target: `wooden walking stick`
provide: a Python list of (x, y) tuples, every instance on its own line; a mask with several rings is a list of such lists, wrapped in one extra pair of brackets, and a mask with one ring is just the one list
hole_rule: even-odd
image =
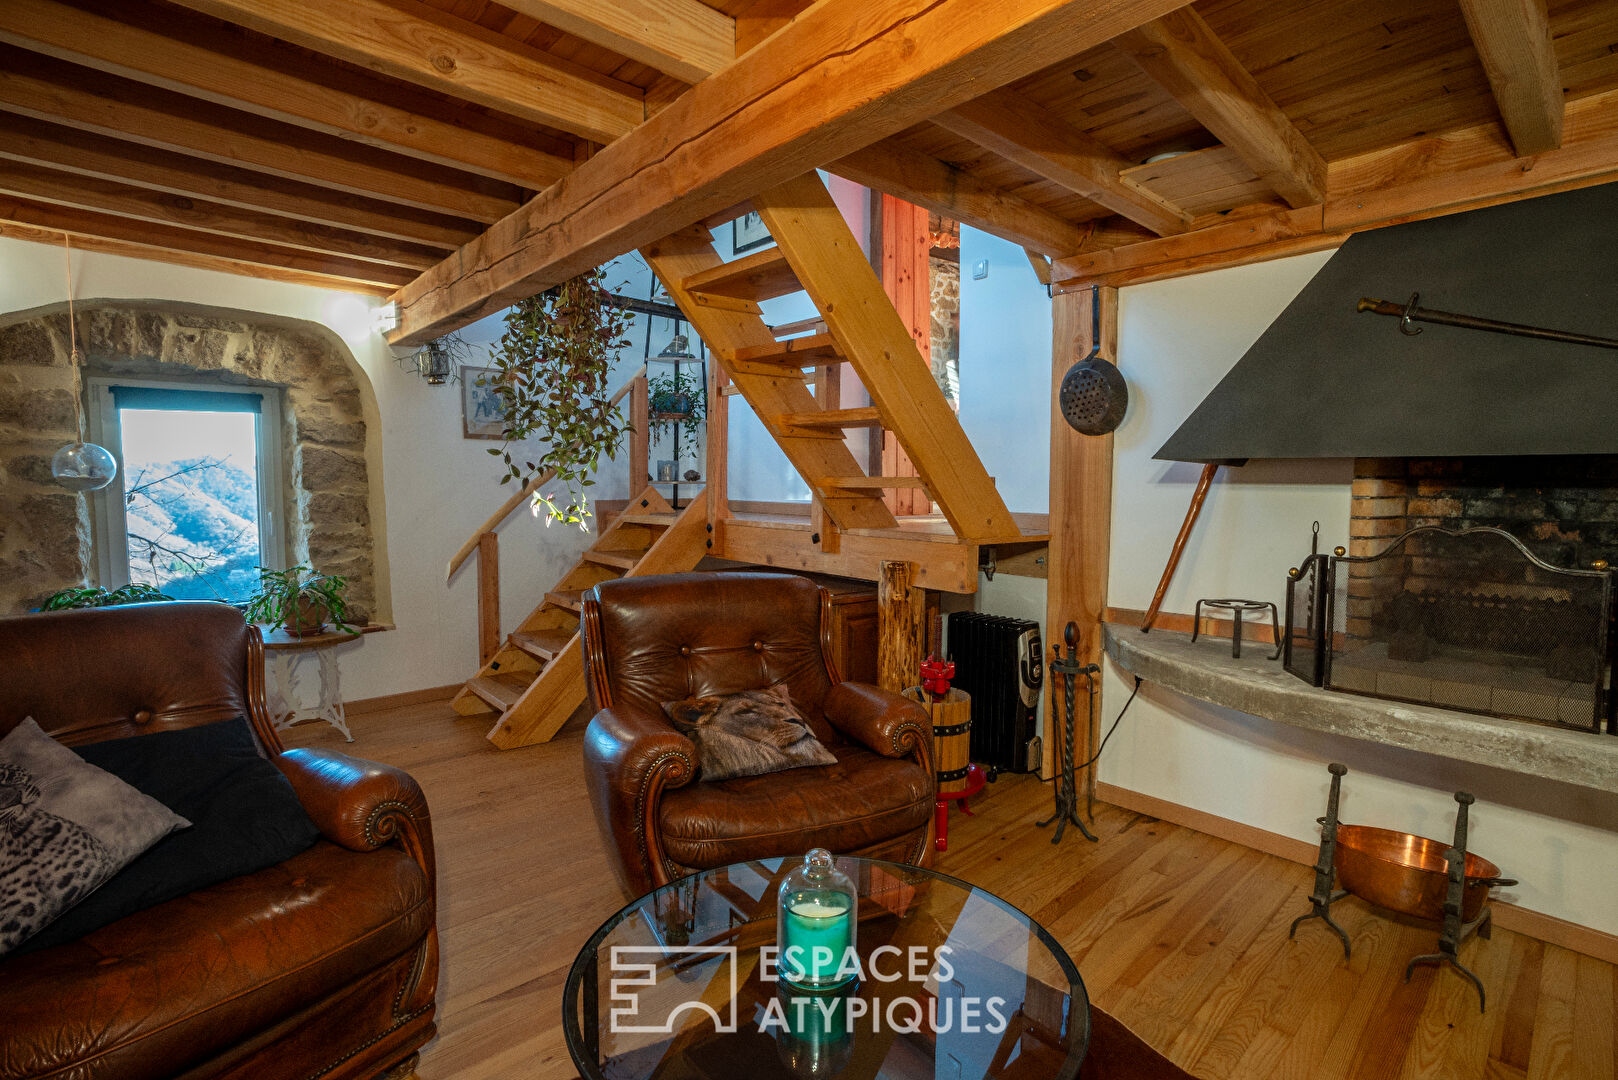
[(1143, 633), (1148, 632), (1154, 624), (1170, 584), (1219, 466), (1216, 462), (1204, 465), (1185, 518), (1173, 545), (1168, 560), (1141, 627)]

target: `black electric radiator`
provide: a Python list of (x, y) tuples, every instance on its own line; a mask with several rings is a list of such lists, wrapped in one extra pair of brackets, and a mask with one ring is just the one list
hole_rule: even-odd
[(948, 651), (956, 666), (955, 685), (972, 697), (971, 759), (988, 767), (991, 772), (1026, 772), (1038, 755), (1036, 717), (1043, 681), (1043, 655), (1038, 622), (973, 612), (954, 612), (948, 617)]

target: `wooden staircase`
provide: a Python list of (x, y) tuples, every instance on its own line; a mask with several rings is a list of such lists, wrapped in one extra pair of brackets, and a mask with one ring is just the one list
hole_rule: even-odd
[[(815, 495), (820, 547), (835, 552), (840, 530), (895, 528), (899, 524), (881, 496), (885, 489), (923, 487), (961, 540), (991, 540), (1021, 533), (857, 242), (818, 175), (811, 172), (752, 199), (777, 245), (725, 264), (714, 249), (711, 234), (700, 224), (643, 249), (641, 253)], [(844, 442), (848, 430), (875, 427), (891, 430), (920, 475), (907, 477), (867, 475)], [(849, 362), (871, 397), (871, 406), (845, 409), (832, 400), (818, 401), (805, 383), (804, 369), (836, 365)], [(761, 317), (759, 302), (805, 290), (820, 313), (821, 326), (793, 327), (808, 333), (779, 340)]]
[(650, 486), (604, 530), (537, 607), (517, 627), (451, 702), (456, 710), (466, 715), (496, 712), (499, 718), (487, 738), (504, 750), (550, 740), (586, 697), (579, 629), (581, 594), (602, 581), (628, 576), (678, 572), (693, 569), (706, 551), (706, 509), (701, 500), (677, 512)]

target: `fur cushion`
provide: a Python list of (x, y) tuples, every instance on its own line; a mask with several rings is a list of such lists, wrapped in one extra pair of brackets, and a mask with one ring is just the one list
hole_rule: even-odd
[(91, 765), (48, 735), (29, 717), (0, 740), (0, 955), (4, 955), (94, 891), (148, 848), (174, 830), (188, 827), (190, 822), (108, 772)]
[(836, 764), (836, 759), (812, 733), (805, 719), (791, 701), (785, 684), (765, 689), (665, 703), (663, 708), (677, 729), (695, 742), (699, 756), (703, 782), (763, 774), (808, 766)]

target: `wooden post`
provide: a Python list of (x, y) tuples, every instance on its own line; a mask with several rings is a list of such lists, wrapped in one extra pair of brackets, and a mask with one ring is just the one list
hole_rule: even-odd
[[(1051, 398), (1050, 513), (1050, 543), (1047, 561), (1047, 599), (1044, 639), (1047, 649), (1062, 642), (1066, 622), (1075, 621), (1080, 631), (1080, 662), (1100, 662), (1102, 647), (1102, 620), (1107, 602), (1113, 450), (1113, 436), (1084, 436), (1071, 429), (1061, 415), (1057, 391), (1070, 366), (1090, 351), (1092, 330), (1091, 291), (1060, 294), (1053, 298), (1053, 377)], [(1060, 770), (1060, 726), (1064, 714), (1057, 680), (1049, 678), (1041, 776), (1048, 778)], [(1113, 360), (1116, 356), (1117, 289), (1099, 289), (1101, 309), (1101, 359)], [(1091, 756), (1092, 733), (1085, 729), (1086, 708), (1076, 706), (1075, 755), (1080, 762)]]
[[(817, 366), (814, 370), (813, 390), (817, 406), (823, 410), (833, 410), (841, 408), (842, 363)], [(840, 535), (836, 524), (826, 513), (819, 494), (812, 494), (811, 520), (813, 529), (812, 536), (818, 536), (819, 549), (825, 553), (834, 554), (840, 551)]]
[[(883, 287), (917, 345), (923, 361), (930, 363), (931, 308), (928, 213), (925, 209), (883, 193), (880, 200), (880, 217), (873, 221), (873, 249)], [(891, 431), (882, 431), (881, 476), (916, 476), (917, 470)], [(929, 495), (920, 489), (892, 489), (882, 496), (896, 516), (932, 513)]]
[[(730, 380), (716, 359), (710, 354), (707, 361), (708, 378), (706, 416), (706, 434), (704, 475), (707, 504), (708, 526), (718, 529), (720, 522), (730, 516), (728, 501), (728, 399), (726, 392)], [(716, 544), (719, 539), (715, 536), (710, 536)]]
[(647, 376), (643, 374), (633, 379), (630, 394), (630, 418), (631, 430), (629, 453), (629, 491), (631, 495), (640, 491), (651, 482), (649, 459), (650, 449), (649, 385)]
[(477, 618), (480, 665), (488, 662), (499, 649), (501, 642), (500, 619), (498, 535), (491, 530), (480, 535), (478, 542), (478, 599)]
[(881, 688), (897, 693), (918, 683), (925, 638), (925, 591), (912, 585), (916, 572), (915, 564), (904, 561), (883, 561), (880, 566), (878, 583), (878, 677)]

